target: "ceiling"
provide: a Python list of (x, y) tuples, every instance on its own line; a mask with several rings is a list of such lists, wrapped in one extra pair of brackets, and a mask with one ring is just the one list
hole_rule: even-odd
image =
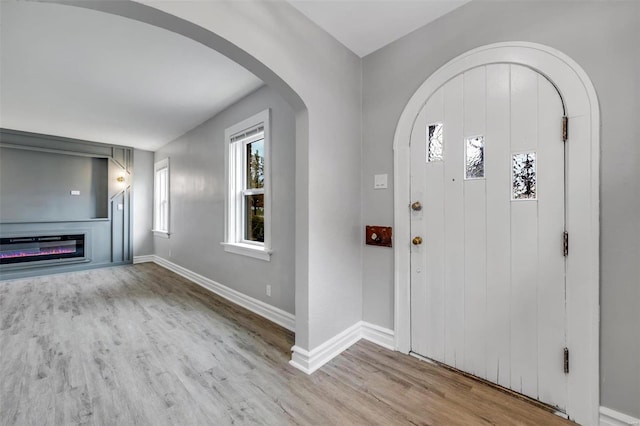
[[(247, 70), (220, 54), (190, 39), (153, 26), (102, 12), (64, 5), (29, 1), (0, 0), (0, 127), (129, 146), (153, 151), (187, 132), (261, 86), (263, 82)], [(361, 57), (372, 52), (462, 5), (470, 0), (287, 0), (296, 8)]]
[(471, 0), (288, 0), (292, 5), (360, 57), (367, 55), (469, 2)]
[(183, 134), (261, 86), (263, 82), (245, 69), (218, 53), (194, 41), (159, 28), (113, 15), (81, 8), (46, 3), (1, 0), (0, 5), (0, 127), (130, 146), (148, 150), (155, 150)]

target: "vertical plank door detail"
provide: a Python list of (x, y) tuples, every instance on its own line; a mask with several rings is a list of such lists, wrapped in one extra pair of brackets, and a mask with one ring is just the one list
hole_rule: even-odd
[[(560, 130), (563, 111), (562, 101), (554, 87), (546, 78), (527, 67), (511, 64), (492, 64), (471, 69), (449, 81), (433, 94), (418, 116), (411, 137), (411, 195), (413, 201), (422, 201), (423, 212), (411, 216), (411, 236), (421, 236), (424, 243), (411, 249), (411, 343), (413, 352), (444, 363), (564, 410), (567, 404), (567, 378), (562, 369), (562, 351), (566, 344), (565, 279), (565, 260), (559, 248), (559, 239), (565, 227), (565, 148)], [(535, 195), (513, 197), (513, 158), (536, 158)], [(477, 138), (483, 140), (482, 173), (468, 174), (466, 143)], [(442, 161), (429, 161), (429, 125), (442, 122), (443, 144)]]

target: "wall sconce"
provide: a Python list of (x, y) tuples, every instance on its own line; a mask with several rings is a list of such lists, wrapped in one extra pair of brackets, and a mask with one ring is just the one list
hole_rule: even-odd
[(124, 176), (119, 176), (116, 180), (121, 183), (124, 183), (125, 181), (125, 180)]

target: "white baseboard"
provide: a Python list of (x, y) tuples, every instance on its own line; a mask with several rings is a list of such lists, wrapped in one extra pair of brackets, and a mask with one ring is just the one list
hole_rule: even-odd
[(297, 346), (292, 346), (292, 358), (290, 362), (291, 365), (310, 375), (361, 339), (365, 339), (391, 350), (394, 350), (394, 331), (362, 321), (361, 320), (347, 329), (310, 351), (304, 349)]
[(327, 363), (361, 339), (362, 335), (361, 330), (361, 322), (358, 322), (309, 352), (304, 349), (297, 346), (292, 346), (292, 357), (290, 364), (295, 367), (308, 374), (312, 373)]
[(378, 345), (390, 350), (395, 350), (395, 340), (394, 331), (377, 325), (362, 321), (362, 338), (370, 341)]
[(134, 263), (153, 262), (171, 271), (220, 296), (273, 322), (291, 331), (295, 331), (295, 316), (285, 311), (239, 292), (210, 279), (185, 268), (156, 255), (150, 256), (144, 256), (134, 257)]
[[(394, 331), (364, 321), (360, 321), (309, 352), (298, 346), (292, 346), (292, 357), (290, 364), (309, 375), (327, 363), (361, 339), (368, 340), (387, 349), (394, 350)], [(295, 317), (289, 313), (232, 289), (165, 259), (156, 255), (134, 256), (134, 264), (149, 262), (153, 262), (176, 273), (208, 290), (265, 318), (291, 331), (295, 331)]]
[(600, 407), (600, 426), (640, 426), (640, 419), (636, 418), (630, 416), (616, 411), (606, 407)]
[(151, 262), (154, 262), (155, 255), (144, 255), (140, 256), (134, 256), (133, 259), (133, 263), (135, 264)]

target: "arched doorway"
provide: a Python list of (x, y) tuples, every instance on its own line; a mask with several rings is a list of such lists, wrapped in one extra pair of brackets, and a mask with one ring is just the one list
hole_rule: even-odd
[[(129, 1), (114, 2), (107, 0), (84, 2), (49, 0), (57, 3), (83, 7), (124, 17), (159, 27), (192, 39), (221, 53), (250, 71), (272, 88), (293, 107), (296, 119), (295, 174), (295, 282), (295, 345), (291, 351), (299, 354), (297, 366), (307, 371), (312, 363), (306, 353), (315, 356), (317, 348), (361, 320), (362, 287), (360, 254), (361, 248), (361, 235), (353, 230), (361, 225), (360, 205), (352, 200), (359, 199), (361, 174), (359, 165), (361, 160), (361, 96), (360, 89), (361, 69), (359, 59), (346, 52), (344, 47), (323, 31), (309, 31), (306, 20), (286, 2), (157, 2), (152, 5)], [(323, 49), (309, 49), (309, 43), (319, 43)], [(326, 164), (331, 164), (332, 174), (326, 174)]]
[[(411, 313), (421, 306), (415, 306), (416, 279), (421, 274), (433, 272), (428, 265), (421, 265), (414, 253), (420, 250), (417, 245), (412, 250), (412, 219), (417, 214), (408, 207), (415, 202), (416, 193), (412, 193), (412, 164), (415, 168), (415, 135), (413, 157), (411, 148), (412, 132), (417, 127), (425, 127), (424, 145), (428, 144), (428, 125), (435, 123), (420, 122), (420, 113), (433, 95), (456, 78), (475, 68), (497, 65), (515, 66), (535, 73), (552, 83), (564, 102), (569, 132), (566, 144), (566, 207), (565, 224), (571, 243), (565, 266), (561, 266), (566, 275), (566, 347), (568, 351), (569, 372), (566, 378), (567, 388), (566, 413), (580, 423), (597, 424), (599, 395), (598, 356), (599, 241), (598, 226), (599, 111), (595, 91), (588, 77), (578, 65), (564, 54), (548, 47), (529, 43), (500, 43), (475, 49), (454, 59), (435, 72), (414, 94), (403, 111), (394, 136), (395, 216), (396, 237), (404, 239), (395, 243), (395, 324), (396, 348), (403, 352), (421, 352), (430, 352), (428, 340), (416, 345), (416, 336), (410, 335), (416, 327), (429, 327), (433, 324), (416, 324), (416, 317)], [(466, 154), (464, 142), (470, 136), (459, 132), (459, 137), (447, 143), (460, 144), (460, 155)], [(451, 277), (451, 283), (458, 285), (464, 295), (465, 279)], [(478, 336), (463, 327), (459, 332), (464, 340), (466, 332), (471, 339)], [(564, 351), (559, 347), (557, 363), (564, 363)], [(562, 236), (558, 235), (558, 251), (562, 250)], [(452, 300), (449, 308), (465, 302)], [(562, 133), (559, 116), (557, 133)], [(422, 235), (423, 241), (431, 235)]]
[[(112, 2), (113, 1), (73, 2), (51, 0), (51, 3), (57, 3), (67, 6), (78, 7), (119, 16), (163, 29), (193, 40), (225, 56), (245, 68), (277, 92), (294, 110), (296, 122), (296, 151), (303, 158), (303, 153), (308, 151), (309, 130), (307, 106), (300, 95), (278, 74), (253, 55), (239, 47), (230, 40), (188, 20), (151, 6), (132, 1)], [(296, 225), (295, 233), (297, 247), (306, 245), (307, 232), (305, 224), (308, 214), (304, 199), (300, 196), (301, 200), (296, 203)], [(307, 293), (308, 280), (303, 275), (308, 263), (307, 250), (297, 250), (295, 262), (296, 280), (296, 293)], [(296, 192), (307, 193), (308, 178), (307, 167), (296, 165)], [(296, 321), (296, 344), (307, 347), (309, 339), (308, 321)], [(297, 298), (295, 316), (305, 317), (308, 307), (303, 299), (299, 304)], [(297, 287), (302, 287), (302, 291)]]

